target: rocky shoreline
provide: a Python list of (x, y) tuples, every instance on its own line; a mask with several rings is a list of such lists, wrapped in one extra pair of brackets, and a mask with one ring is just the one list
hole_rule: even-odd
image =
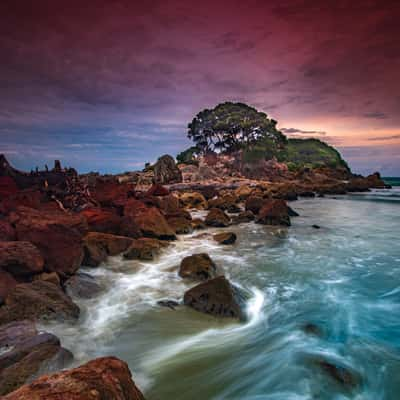
[[(179, 236), (209, 227), (222, 228), (252, 221), (261, 224), (289, 227), (296, 212), (286, 202), (302, 197), (335, 195), (386, 187), (377, 173), (365, 178), (333, 169), (305, 170), (292, 173), (277, 165), (271, 170), (265, 170), (259, 179), (250, 179), (236, 170), (228, 168), (229, 160), (201, 160), (198, 166), (176, 164), (172, 157), (163, 155), (151, 169), (117, 176), (79, 175), (71, 168), (63, 169), (58, 161), (52, 170), (24, 172), (13, 169), (4, 157), (0, 155), (0, 394), (7, 399), (59, 398), (72, 399), (90, 398), (97, 399), (143, 399), (142, 395), (133, 382), (127, 364), (115, 358), (97, 359), (75, 369), (51, 375), (46, 374), (68, 367), (73, 356), (53, 334), (37, 331), (36, 323), (43, 321), (77, 321), (81, 312), (71, 297), (90, 298), (103, 290), (92, 276), (79, 271), (81, 265), (96, 268), (110, 256), (122, 254), (125, 259), (152, 260), (161, 254), (164, 248)], [(179, 276), (194, 283), (184, 295), (182, 303), (198, 311), (217, 316), (242, 320), (246, 318), (243, 308), (243, 294), (225, 278), (209, 255), (201, 253), (183, 259), (179, 268)], [(221, 246), (233, 244), (236, 239), (234, 232), (224, 232), (213, 237)], [(190, 210), (206, 210), (205, 219), (193, 218)], [(335, 367), (321, 360), (321, 367), (337, 375)], [(160, 306), (175, 307), (174, 301), (165, 301)]]

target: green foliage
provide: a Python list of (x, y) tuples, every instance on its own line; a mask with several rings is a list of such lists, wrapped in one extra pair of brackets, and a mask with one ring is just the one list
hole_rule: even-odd
[(333, 168), (344, 168), (349, 170), (347, 163), (342, 158), (339, 152), (331, 146), (317, 139), (311, 139), (288, 139), (288, 142), (285, 151), (281, 152), (277, 158), (280, 161), (288, 163), (288, 167), (294, 170), (301, 167), (307, 167), (314, 168), (327, 166)]
[(213, 109), (206, 109), (197, 114), (196, 116), (188, 126), (188, 137), (196, 143), (196, 147), (203, 153), (211, 151), (231, 152), (243, 148), (248, 148), (265, 139), (269, 139), (274, 147), (284, 146), (286, 142), (286, 138), (276, 127), (277, 121), (268, 118), (266, 114), (258, 111), (254, 108), (242, 103), (225, 102), (218, 105)]
[(198, 164), (198, 163), (195, 159), (195, 155), (199, 154), (199, 149), (195, 146), (193, 146), (188, 149), (178, 154), (176, 158), (178, 163), (191, 164)]

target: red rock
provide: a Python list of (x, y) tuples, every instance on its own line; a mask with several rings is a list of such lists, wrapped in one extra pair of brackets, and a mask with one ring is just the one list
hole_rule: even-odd
[(169, 190), (163, 186), (159, 184), (153, 184), (150, 188), (146, 193), (146, 196), (165, 196), (169, 195)]
[(117, 206), (123, 206), (127, 200), (129, 196), (133, 196), (134, 192), (134, 189), (131, 185), (124, 183), (123, 184), (114, 179), (100, 179), (100, 178), (96, 180), (95, 185), (91, 190), (92, 197), (103, 207)]
[(11, 177), (7, 176), (0, 176), (0, 199), (3, 199), (17, 194), (18, 190), (17, 184), (15, 182)]
[(81, 400), (85, 399), (102, 400), (144, 400), (143, 395), (133, 382), (130, 371), (126, 363), (114, 357), (105, 357), (96, 359), (76, 368), (50, 375), (43, 376), (31, 383), (7, 395), (3, 400), (37, 400), (41, 399), (52, 400)]
[(90, 208), (82, 211), (81, 214), (86, 218), (88, 225), (90, 231), (95, 232), (101, 232), (105, 233), (118, 234), (120, 233), (121, 217), (115, 213), (109, 210), (98, 208)]
[(173, 230), (176, 234), (187, 234), (192, 232), (193, 228), (190, 220), (183, 217), (177, 216), (179, 217), (169, 217), (168, 216), (167, 221), (169, 225)]
[(44, 195), (38, 190), (27, 189), (22, 191), (17, 192), (15, 195), (7, 197), (6, 199), (1, 202), (0, 207), (0, 211), (4, 214), (8, 214), (15, 210), (19, 207), (23, 206), (35, 209), (39, 209), (43, 207), (42, 201), (45, 201)]
[(13, 290), (17, 284), (17, 282), (12, 275), (5, 271), (0, 270), (0, 305), (3, 304), (6, 298)]
[(17, 240), (28, 241), (34, 244), (40, 251), (45, 261), (45, 270), (68, 275), (72, 274), (80, 267), (83, 257), (82, 236), (87, 230), (87, 225), (86, 221), (82, 215), (63, 212), (45, 212), (24, 207), (20, 207), (10, 217), (11, 222), (16, 225)]
[(0, 220), (0, 241), (11, 241), (16, 240), (16, 234), (15, 230), (9, 222), (5, 220)]
[(224, 213), (221, 209), (215, 208), (214, 208), (210, 210), (205, 219), (205, 222), (207, 226), (218, 227), (225, 227), (229, 225), (230, 223), (230, 219), (228, 215)]
[(156, 238), (162, 240), (175, 240), (176, 238), (175, 232), (173, 230), (169, 225), (164, 217), (157, 208), (151, 207), (153, 208), (146, 208), (139, 211), (134, 217), (134, 221), (141, 231), (144, 237), (149, 237)]
[(257, 217), (256, 222), (261, 224), (274, 225), (282, 225), (289, 226), (291, 225), (286, 202), (283, 200), (277, 199), (271, 200), (266, 200)]
[(172, 194), (169, 194), (169, 195), (161, 197), (159, 203), (159, 208), (166, 214), (172, 214), (180, 212), (184, 209), (180, 208), (180, 203), (179, 198)]
[(201, 280), (206, 280), (211, 279), (216, 277), (217, 267), (213, 261), (208, 254), (204, 253), (200, 253), (198, 254), (194, 254), (190, 256), (185, 257), (181, 262), (179, 270), (179, 275), (183, 278), (187, 278)]
[(144, 202), (141, 201), (133, 198), (131, 198), (125, 203), (124, 210), (124, 216), (127, 216), (134, 217), (140, 213), (148, 209)]
[(9, 241), (7, 242), (0, 242), (0, 268), (10, 273), (15, 277), (29, 277), (35, 274), (42, 272), (44, 264), (43, 258), (36, 246), (29, 242), (21, 241)]

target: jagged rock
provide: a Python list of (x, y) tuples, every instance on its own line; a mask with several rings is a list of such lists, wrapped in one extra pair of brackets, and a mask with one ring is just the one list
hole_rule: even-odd
[(45, 212), (24, 207), (20, 207), (10, 217), (11, 222), (16, 225), (17, 240), (30, 242), (38, 248), (45, 261), (45, 270), (52, 271), (62, 274), (71, 275), (79, 268), (83, 259), (82, 235), (87, 231), (87, 224), (85, 219), (81, 215), (64, 212)]
[(0, 306), (3, 304), (6, 298), (10, 292), (12, 292), (17, 284), (17, 282), (13, 276), (9, 273), (5, 271), (0, 270)]
[(140, 230), (143, 236), (147, 237), (156, 238), (162, 240), (175, 240), (176, 238), (175, 233), (168, 223), (164, 217), (157, 208), (153, 207), (143, 209), (134, 216), (134, 221)]
[(187, 234), (192, 232), (193, 230), (192, 226), (191, 221), (183, 217), (171, 217), (166, 220), (172, 229), (177, 234)]
[(84, 246), (83, 244), (85, 257), (83, 261), (84, 265), (95, 267), (105, 260), (109, 255), (113, 256), (123, 252), (130, 246), (133, 240), (132, 238), (97, 232), (90, 232), (83, 238)]
[(201, 193), (197, 192), (185, 192), (180, 195), (180, 201), (184, 207), (194, 209), (200, 209), (198, 210), (206, 209), (208, 208), (208, 204), (206, 199), (205, 198)]
[(85, 399), (102, 400), (144, 400), (144, 397), (133, 381), (128, 367), (126, 363), (114, 357), (105, 357), (93, 360), (77, 368), (49, 375), (43, 376), (13, 392), (7, 395), (3, 400), (37, 400), (41, 399), (52, 400), (81, 400)]
[(12, 241), (16, 240), (16, 234), (15, 230), (12, 226), (8, 221), (2, 220), (0, 218), (0, 241)]
[(161, 184), (179, 183), (182, 182), (182, 174), (175, 162), (174, 158), (169, 155), (162, 155), (153, 166), (155, 182)]
[(245, 203), (245, 209), (246, 211), (250, 211), (254, 214), (258, 214), (258, 213), (264, 204), (265, 200), (265, 199), (259, 196), (251, 196), (249, 197), (248, 197)]
[(38, 280), (31, 283), (18, 284), (10, 294), (6, 298), (5, 305), (0, 308), (0, 324), (8, 323), (14, 321), (26, 319), (37, 320), (56, 320), (60, 321), (69, 320), (76, 320), (79, 316), (79, 307), (62, 291), (60, 287), (52, 283)]
[(213, 239), (220, 244), (224, 245), (228, 245), (233, 244), (236, 242), (237, 236), (235, 233), (231, 232), (222, 232), (224, 233), (220, 233), (213, 236)]
[(227, 317), (244, 319), (245, 315), (242, 309), (241, 309), (239, 297), (237, 291), (224, 276), (220, 276), (197, 285), (184, 293), (184, 304), (193, 308), (198, 311), (209, 314), (221, 317)]
[(255, 218), (255, 217), (252, 211), (248, 210), (243, 212), (242, 212), (237, 216), (234, 217), (233, 222), (235, 224), (245, 223), (253, 221)]
[(75, 297), (88, 299), (96, 296), (103, 291), (103, 287), (98, 283), (94, 277), (89, 274), (80, 272), (70, 278), (64, 283), (64, 287), (67, 294), (71, 297)]
[(200, 253), (198, 254), (194, 254), (190, 256), (185, 257), (181, 262), (179, 270), (179, 274), (182, 278), (186, 278), (202, 280), (212, 279), (212, 278), (216, 277), (217, 267), (213, 261), (208, 254), (204, 253)]
[(261, 224), (274, 225), (280, 225), (289, 226), (291, 225), (286, 202), (284, 200), (274, 199), (272, 200), (266, 200), (257, 217), (256, 222)]
[(11, 241), (7, 242), (0, 242), (0, 268), (10, 273), (15, 277), (24, 277), (26, 278), (38, 273), (42, 272), (44, 264), (44, 260), (36, 246), (29, 242), (19, 241)]
[(205, 222), (207, 226), (218, 227), (227, 227), (230, 223), (230, 219), (228, 215), (226, 214), (221, 210), (217, 208), (214, 208), (210, 210), (205, 219)]
[(134, 240), (130, 246), (124, 254), (124, 258), (130, 260), (134, 259), (145, 260), (153, 260), (159, 253), (161, 249), (165, 244), (156, 239), (148, 238), (139, 238), (141, 239)]

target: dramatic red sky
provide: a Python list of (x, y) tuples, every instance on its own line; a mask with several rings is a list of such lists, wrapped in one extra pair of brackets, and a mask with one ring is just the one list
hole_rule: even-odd
[(187, 147), (186, 125), (198, 111), (226, 100), (248, 102), (279, 121), (279, 126), (287, 135), (319, 137), (338, 147), (355, 171), (363, 173), (379, 170), (385, 175), (400, 175), (400, 1), (329, 1), (290, 0), (274, 1), (261, 0), (231, 1), (146, 1), (139, 5), (134, 1), (2, 1), (0, 7), (0, 149), (17, 167), (26, 169), (47, 163), (56, 157), (82, 171), (95, 170), (111, 172), (135, 169), (165, 153), (175, 155)]

